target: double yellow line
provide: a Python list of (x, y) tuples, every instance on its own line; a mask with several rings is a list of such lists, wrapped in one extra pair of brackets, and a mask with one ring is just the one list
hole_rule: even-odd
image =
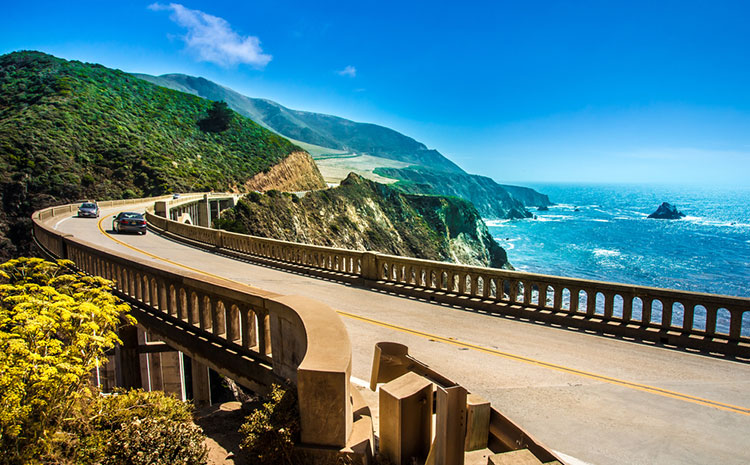
[[(404, 333), (449, 344), (460, 347), (536, 366), (628, 388), (722, 410), (743, 415), (750, 416), (750, 408), (737, 406), (648, 385), (623, 380), (538, 360), (445, 337), (411, 329), (401, 326), (337, 310), (338, 314), (344, 317)], [(137, 248), (115, 238), (104, 230), (102, 224), (105, 218), (102, 218), (98, 223), (99, 231), (110, 239), (127, 248), (157, 260), (207, 276), (226, 280), (243, 285), (247, 284), (210, 273), (169, 260)]]

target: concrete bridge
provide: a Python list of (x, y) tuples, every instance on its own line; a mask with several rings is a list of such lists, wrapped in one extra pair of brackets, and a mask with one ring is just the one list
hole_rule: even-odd
[[(206, 401), (205, 366), (250, 387), (261, 388), (274, 380), (289, 379), (297, 383), (303, 415), (303, 442), (334, 448), (367, 448), (373, 425), (359, 386), (348, 384), (349, 376), (388, 382), (405, 367), (445, 389), (442, 406), (448, 405), (458, 393), (447, 393), (459, 384), (493, 402), (487, 445), (495, 452), (526, 447), (544, 461), (555, 459), (540, 442), (527, 436), (503, 437), (503, 431), (515, 431), (501, 410), (556, 450), (592, 463), (747, 463), (750, 458), (745, 443), (750, 432), (749, 347), (750, 300), (471, 267), (253, 238), (172, 221), (188, 215), (201, 219), (201, 207), (211, 213), (209, 196), (201, 195), (99, 204), (105, 213), (150, 207), (149, 223), (162, 234), (145, 237), (113, 237), (100, 222), (71, 218), (74, 206), (57, 207), (35, 213), (35, 235), (40, 244), (56, 256), (72, 258), (83, 270), (115, 279), (150, 333), (128, 337), (121, 351), (132, 355), (140, 351), (140, 368), (121, 363), (120, 382), (163, 388), (168, 362), (149, 372), (156, 354), (169, 362), (158, 343), (146, 344), (149, 334), (190, 355), (194, 399)], [(371, 369), (375, 342), (394, 341), (411, 347), (410, 354), (386, 352)], [(305, 435), (304, 431), (326, 431), (325, 437)], [(204, 350), (193, 347), (197, 339), (206, 342)], [(336, 414), (325, 416), (326, 428), (320, 425), (322, 412)], [(283, 297), (287, 293), (315, 299)], [(380, 395), (393, 391), (385, 384)], [(322, 397), (331, 404), (318, 406)]]

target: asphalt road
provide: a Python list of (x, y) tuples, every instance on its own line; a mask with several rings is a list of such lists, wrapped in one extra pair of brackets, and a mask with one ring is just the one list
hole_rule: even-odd
[(394, 341), (408, 345), (411, 354), (483, 397), (554, 450), (592, 464), (750, 464), (750, 364), (600, 336), (414, 300), (226, 258), (179, 244), (150, 232), (145, 236), (111, 234), (111, 217), (123, 208), (102, 210), (103, 219), (55, 218), (56, 228), (119, 253), (198, 270), (282, 294), (303, 295), (327, 303), (339, 311), (351, 337), (353, 349), (353, 377), (369, 379), (374, 344), (379, 341)]

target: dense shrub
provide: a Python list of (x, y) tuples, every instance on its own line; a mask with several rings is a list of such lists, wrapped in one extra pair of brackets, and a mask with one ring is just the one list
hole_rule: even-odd
[(298, 439), (299, 429), (299, 414), (295, 389), (286, 390), (277, 385), (273, 385), (272, 391), (267, 402), (260, 408), (251, 413), (241, 427), (240, 432), (245, 436), (240, 446), (247, 455), (251, 463), (259, 465), (286, 464), (291, 464), (292, 460), (294, 444)]

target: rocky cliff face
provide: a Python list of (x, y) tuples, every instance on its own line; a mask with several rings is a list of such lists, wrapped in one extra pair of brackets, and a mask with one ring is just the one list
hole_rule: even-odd
[(383, 253), (482, 266), (509, 267), (505, 251), (492, 239), (478, 212), (469, 202), (456, 198), (436, 197), (404, 194), (390, 187), (367, 180), (351, 173), (337, 188), (310, 192), (301, 197), (272, 190), (265, 194), (251, 193), (215, 222), (216, 227), (242, 233), (310, 244), (361, 250), (377, 251)]
[(504, 189), (513, 197), (523, 203), (527, 207), (548, 207), (553, 205), (548, 196), (537, 191), (531, 188), (519, 186), (507, 185), (499, 185)]
[(526, 210), (524, 203), (514, 197), (505, 189), (490, 178), (482, 176), (459, 173), (449, 173), (418, 167), (407, 168), (376, 168), (375, 173), (382, 176), (399, 180), (394, 186), (405, 192), (417, 194), (456, 196), (471, 202), (483, 217), (495, 219), (499, 218), (510, 219), (531, 218), (532, 214)]
[(280, 162), (263, 172), (258, 173), (246, 182), (245, 190), (265, 191), (273, 189), (284, 191), (304, 191), (325, 188), (326, 184), (321, 174), (310, 155), (303, 151), (295, 151)]

